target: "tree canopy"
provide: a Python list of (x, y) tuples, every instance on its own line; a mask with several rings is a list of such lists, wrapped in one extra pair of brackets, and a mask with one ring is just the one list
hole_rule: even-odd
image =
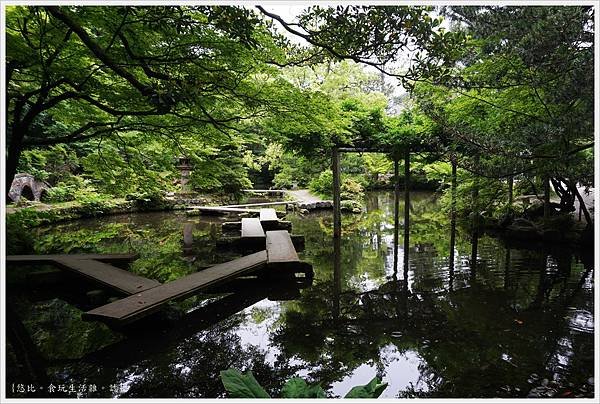
[[(577, 185), (592, 186), (593, 108), (593, 51), (594, 11), (593, 7), (469, 6), (456, 7), (368, 6), (307, 7), (291, 22), (262, 7), (186, 6), (93, 6), (11, 6), (6, 8), (7, 188), (18, 169), (41, 174), (52, 163), (88, 177), (103, 193), (123, 194), (151, 189), (170, 189), (176, 177), (176, 156), (187, 156), (197, 168), (191, 177), (194, 188), (203, 192), (232, 191), (250, 186), (249, 170), (266, 170), (289, 185), (292, 174), (309, 183), (328, 166), (323, 156), (334, 146), (373, 146), (396, 154), (402, 149), (427, 150), (443, 161), (456, 161), (463, 170), (498, 181), (520, 175), (535, 188), (550, 180), (567, 209), (578, 196)], [(354, 167), (389, 167), (388, 163), (374, 159), (349, 162)], [(405, 90), (394, 89), (386, 77), (395, 79)], [(65, 179), (54, 172), (47, 174), (56, 183)], [(374, 179), (375, 172), (363, 172)]]

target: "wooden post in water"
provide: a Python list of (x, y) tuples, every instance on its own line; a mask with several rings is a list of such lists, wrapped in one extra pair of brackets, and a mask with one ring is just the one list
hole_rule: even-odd
[(453, 288), (454, 270), (455, 261), (454, 260), (455, 241), (456, 233), (456, 199), (457, 177), (457, 165), (456, 156), (452, 153), (451, 160), (452, 169), (451, 180), (451, 220), (450, 222), (451, 226), (450, 241), (449, 264), (449, 288), (450, 292)]
[(400, 193), (399, 170), (399, 160), (397, 156), (394, 156), (394, 178), (395, 182), (394, 203), (394, 275), (398, 274), (397, 273), (398, 266), (399, 228), (399, 205)]
[(404, 257), (404, 271), (405, 281), (407, 281), (408, 268), (409, 260), (409, 248), (410, 210), (410, 150), (408, 147), (405, 151), (404, 172), (404, 182), (405, 180), (404, 189)]
[(341, 264), (341, 237), (333, 237), (334, 251), (334, 269), (333, 280), (334, 284), (333, 290), (334, 294), (333, 299), (333, 312), (332, 314), (333, 320), (337, 322), (339, 320), (340, 310), (340, 299), (342, 288), (341, 281), (342, 283)]
[(339, 152), (337, 147), (332, 148), (332, 162), (333, 184), (333, 212), (334, 230), (333, 235), (338, 238), (341, 237), (341, 183), (340, 160)]

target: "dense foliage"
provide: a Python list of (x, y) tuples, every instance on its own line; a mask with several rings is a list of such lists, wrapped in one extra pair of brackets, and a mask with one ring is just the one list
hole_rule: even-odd
[[(593, 91), (592, 87), (594, 11), (592, 7), (408, 7), (343, 6), (306, 8), (293, 23), (261, 7), (35, 7), (13, 6), (7, 8), (7, 188), (16, 172), (28, 172), (53, 186), (46, 196), (46, 202), (91, 201), (119, 197), (152, 199), (166, 192), (179, 190), (178, 157), (187, 157), (194, 167), (189, 180), (192, 191), (233, 194), (256, 183), (279, 188), (306, 187), (328, 198), (331, 188), (330, 153), (333, 146), (366, 147), (386, 153), (345, 155), (342, 160), (344, 198), (355, 198), (365, 189), (393, 184), (393, 159), (402, 159), (405, 149), (411, 149), (412, 186), (439, 189), (451, 185), (451, 163), (458, 165), (458, 208), (465, 215), (484, 206), (494, 215), (512, 209), (507, 196), (514, 182), (515, 192), (545, 194), (547, 207), (551, 188), (559, 196), (561, 212), (571, 211), (583, 188), (593, 186)], [(395, 86), (395, 77), (409, 92)]]

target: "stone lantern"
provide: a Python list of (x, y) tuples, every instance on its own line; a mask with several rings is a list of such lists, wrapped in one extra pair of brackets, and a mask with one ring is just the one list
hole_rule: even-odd
[(191, 171), (193, 167), (190, 162), (189, 158), (184, 156), (180, 156), (178, 160), (179, 160), (177, 167), (181, 173), (181, 181), (180, 179), (181, 187), (181, 192), (189, 192), (189, 178)]

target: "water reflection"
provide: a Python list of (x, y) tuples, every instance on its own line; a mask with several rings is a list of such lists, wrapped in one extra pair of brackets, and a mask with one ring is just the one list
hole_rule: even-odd
[[(291, 217), (295, 234), (306, 235), (306, 249), (300, 256), (315, 266), (313, 285), (299, 285), (295, 290), (283, 291), (278, 284), (266, 289), (241, 282), (180, 303), (142, 328), (129, 331), (123, 339), (70, 360), (49, 360), (48, 375), (56, 380), (93, 381), (99, 385), (119, 385), (122, 391), (100, 391), (90, 396), (159, 397), (218, 397), (224, 394), (217, 372), (232, 366), (243, 370), (251, 369), (259, 382), (274, 395), (285, 381), (296, 374), (324, 386), (330, 396), (343, 396), (353, 385), (365, 383), (377, 375), (389, 384), (384, 397), (508, 397), (577, 395), (590, 396), (593, 371), (593, 269), (587, 256), (578, 251), (522, 245), (504, 246), (500, 241), (480, 234), (473, 249), (473, 236), (448, 219), (432, 194), (412, 193), (409, 206), (411, 217), (400, 244), (393, 191), (368, 194), (363, 215), (343, 215), (343, 236), (333, 243), (331, 212)], [(167, 281), (236, 255), (235, 251), (214, 249), (215, 239), (220, 238), (220, 219), (202, 218), (193, 221), (182, 215), (169, 213), (115, 217), (56, 226), (39, 231), (37, 251), (117, 251), (125, 246), (141, 253), (132, 270)], [(82, 339), (68, 341), (74, 346), (102, 336), (85, 328), (90, 323), (41, 320), (33, 314), (38, 304), (23, 290), (16, 310), (44, 354), (59, 348), (45, 343), (44, 336), (66, 325)], [(8, 367), (8, 382), (19, 376), (14, 360)], [(81, 241), (95, 237), (94, 245)], [(400, 201), (397, 209), (407, 206)]]

